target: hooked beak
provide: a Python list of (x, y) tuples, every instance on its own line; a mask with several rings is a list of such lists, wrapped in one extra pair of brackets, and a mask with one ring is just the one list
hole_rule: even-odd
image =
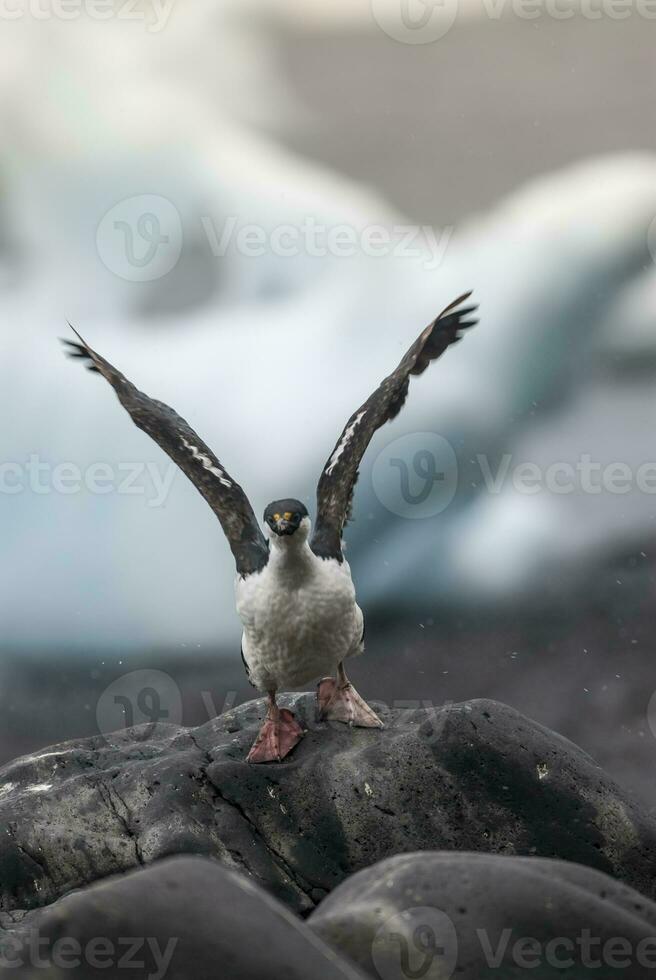
[(296, 526), (293, 522), (281, 517), (280, 519), (275, 522), (275, 530), (278, 535), (292, 535), (296, 529)]

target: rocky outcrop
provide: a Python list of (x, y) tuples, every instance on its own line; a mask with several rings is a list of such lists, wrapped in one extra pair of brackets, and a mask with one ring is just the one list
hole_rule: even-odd
[(0, 819), (7, 832), (0, 839), (0, 905), (5, 925), (12, 926), (25, 910), (48, 905), (75, 887), (176, 854), (206, 854), (247, 875), (295, 911), (306, 915), (348, 876), (394, 854), (425, 850), (462, 850), (562, 858), (612, 875), (649, 896), (656, 891), (656, 824), (576, 746), (495, 701), (476, 701), (430, 709), (383, 711), (385, 730), (357, 730), (315, 723), (314, 697), (296, 694), (281, 699), (309, 728), (305, 739), (281, 765), (249, 766), (243, 761), (265, 710), (262, 702), (250, 702), (194, 730), (159, 724), (126, 730), (118, 734), (64, 744), (14, 762), (0, 771)]
[(617, 976), (637, 980), (655, 975), (656, 963), (656, 905), (632, 889), (597, 871), (564, 861), (470, 853), (421, 853), (393, 857), (351, 877), (330, 895), (308, 921), (315, 932), (376, 978), (419, 977), (443, 980), (454, 975), (463, 980), (508, 980), (528, 976), (548, 980)]
[(47, 909), (28, 914), (9, 944), (6, 936), (3, 943), (0, 976), (52, 980), (91, 980), (261, 980), (265, 977), (292, 980), (363, 980), (359, 970), (315, 935), (301, 920), (243, 875), (222, 867), (215, 861), (198, 857), (175, 857), (137, 871), (110, 878), (61, 899)]

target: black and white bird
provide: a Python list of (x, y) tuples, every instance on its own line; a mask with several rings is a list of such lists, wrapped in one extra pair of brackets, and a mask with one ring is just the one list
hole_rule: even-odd
[(320, 717), (358, 726), (382, 727), (381, 721), (348, 681), (343, 662), (363, 651), (364, 627), (342, 541), (343, 529), (350, 516), (354, 488), (361, 459), (375, 431), (398, 414), (405, 402), (411, 375), (417, 375), (462, 337), (462, 331), (478, 322), (470, 317), (477, 307), (465, 304), (471, 293), (464, 294), (446, 308), (418, 337), (395, 369), (349, 419), (323, 469), (317, 488), (317, 512), (313, 529), (304, 503), (292, 498), (275, 501), (265, 509), (263, 531), (244, 492), (187, 422), (168, 406), (143, 394), (120, 372), (86, 343), (73, 327), (79, 342), (67, 341), (69, 355), (85, 360), (90, 370), (100, 373), (111, 385), (135, 424), (153, 438), (195, 485), (218, 517), (236, 562), (236, 607), (243, 626), (242, 655), (251, 683), (268, 697), (268, 713), (248, 757), (250, 763), (281, 761), (300, 740), (304, 732), (291, 711), (277, 706), (276, 695), (281, 689), (298, 688), (322, 676), (317, 691)]

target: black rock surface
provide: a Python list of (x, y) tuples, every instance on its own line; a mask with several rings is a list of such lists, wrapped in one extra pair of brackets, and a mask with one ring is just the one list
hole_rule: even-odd
[(482, 700), (429, 709), (383, 711), (384, 731), (314, 723), (315, 701), (309, 694), (283, 697), (310, 731), (284, 763), (250, 767), (243, 761), (265, 711), (262, 701), (245, 704), (194, 730), (159, 724), (64, 744), (14, 762), (0, 770), (0, 819), (6, 831), (0, 839), (0, 910), (9, 926), (25, 910), (47, 905), (74, 888), (173, 854), (205, 854), (247, 874), (295, 911), (306, 914), (349, 875), (395, 854), (423, 850), (467, 850), (564, 858), (610, 874), (650, 896), (656, 892), (656, 824), (582, 750), (502, 704)]
[(426, 980), (442, 980), (453, 975), (461, 980), (508, 980), (529, 976), (539, 980), (575, 980), (596, 977), (636, 980), (656, 975), (656, 905), (634, 890), (602, 873), (583, 866), (556, 860), (471, 853), (422, 852), (390, 858), (351, 877), (330, 895), (308, 921), (315, 932), (376, 978), (422, 977)]
[(306, 924), (246, 877), (205, 858), (190, 856), (167, 859), (143, 869), (110, 878), (61, 899), (46, 909), (28, 914), (14, 936), (4, 938), (2, 979), (18, 976), (51, 980), (58, 978), (120, 980), (258, 980), (269, 977), (273, 980), (363, 980), (359, 970), (315, 935)]

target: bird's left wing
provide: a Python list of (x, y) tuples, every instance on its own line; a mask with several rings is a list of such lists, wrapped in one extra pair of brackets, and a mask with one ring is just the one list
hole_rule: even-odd
[(76, 330), (72, 328), (80, 342), (66, 341), (68, 355), (86, 360), (89, 370), (99, 372), (111, 385), (135, 424), (157, 442), (193, 483), (218, 517), (235, 559), (238, 573), (243, 576), (262, 569), (268, 561), (268, 544), (260, 528), (248, 499), (242, 488), (231, 478), (217, 458), (184, 419), (164, 403), (149, 397), (140, 391), (106, 360), (89, 347)]
[(475, 324), (477, 319), (467, 319), (476, 309), (476, 305), (462, 306), (471, 295), (469, 291), (458, 298), (442, 311), (436, 319), (427, 326), (407, 352), (394, 372), (385, 378), (368, 400), (351, 416), (323, 470), (317, 488), (317, 517), (311, 543), (312, 551), (319, 557), (343, 560), (341, 541), (343, 528), (350, 516), (353, 492), (361, 460), (374, 432), (386, 422), (396, 417), (404, 404), (409, 386), (410, 375), (420, 375), (432, 360), (439, 358), (449, 346), (461, 339), (462, 331)]

